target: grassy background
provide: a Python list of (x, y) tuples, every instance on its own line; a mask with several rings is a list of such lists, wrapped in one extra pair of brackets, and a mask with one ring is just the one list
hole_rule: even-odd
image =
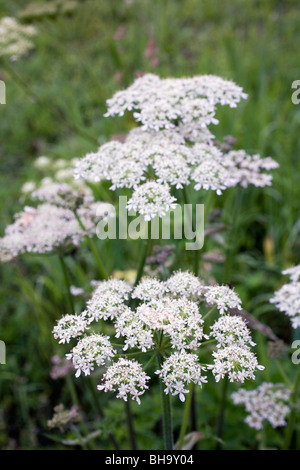
[[(88, 0), (65, 2), (65, 12), (59, 2), (33, 2), (43, 10), (37, 17), (32, 9), (24, 11), (30, 2), (22, 0), (1, 0), (0, 16), (18, 16), (35, 25), (39, 32), (35, 40), (35, 49), (26, 57), (9, 65), (22, 82), (14, 80), (0, 61), (0, 78), (6, 81), (7, 104), (0, 107), (0, 174), (1, 234), (15, 212), (21, 208), (19, 201), (21, 184), (37, 176), (31, 164), (38, 155), (68, 159), (96, 149), (98, 142), (104, 142), (112, 135), (127, 131), (133, 125), (130, 115), (122, 119), (103, 118), (106, 100), (117, 90), (130, 85), (140, 71), (156, 73), (162, 77), (173, 76), (177, 77), (211, 73), (236, 81), (249, 95), (249, 99), (235, 110), (223, 109), (218, 112), (221, 123), (215, 130), (218, 138), (230, 134), (237, 138), (237, 147), (266, 156), (270, 155), (279, 162), (281, 168), (274, 173), (274, 185), (269, 189), (228, 190), (215, 204), (222, 210), (222, 219), (232, 228), (231, 235), (217, 239), (210, 245), (222, 247), (228, 255), (225, 269), (221, 266), (214, 267), (214, 274), (220, 283), (227, 279), (233, 282), (246, 308), (258, 318), (272, 326), (278, 335), (289, 342), (291, 338), (289, 324), (267, 301), (272, 292), (283, 282), (280, 272), (284, 267), (300, 261), (299, 157), (300, 143), (300, 106), (291, 104), (292, 82), (299, 78), (298, 36), (300, 28), (300, 9), (298, 0), (144, 0), (120, 1)], [(65, 311), (64, 292), (57, 287), (61, 282), (57, 261), (49, 257), (45, 259), (24, 259), (13, 265), (0, 265), (0, 338), (6, 341), (8, 348), (8, 364), (0, 368), (0, 445), (6, 448), (37, 448), (55, 445), (46, 435), (45, 425), (53, 407), (60, 401), (68, 404), (69, 397), (68, 388), (62, 381), (54, 382), (49, 378), (50, 357), (55, 352), (63, 353), (52, 340), (51, 330), (55, 319)], [(256, 435), (243, 424), (243, 416), (231, 406), (225, 434), (226, 448), (253, 448), (257, 446)], [(137, 258), (136, 244), (98, 246), (108, 253), (106, 261), (109, 270), (135, 268)], [(206, 403), (205, 411), (198, 414), (207, 437), (213, 436), (219, 396), (214, 387), (208, 386), (202, 396)], [(97, 275), (89, 251), (84, 249), (75, 259), (68, 259), (74, 283), (82, 284), (85, 268), (90, 279)], [(152, 403), (146, 401), (146, 417), (134, 407), (138, 426), (149, 429), (140, 440), (140, 447), (154, 447), (158, 445), (153, 429), (158, 426), (154, 416), (150, 418)], [(120, 403), (109, 404), (110, 426), (114, 426), (126, 442), (118, 421)], [(154, 67), (144, 53), (150, 39), (155, 40), (158, 65)], [(92, 397), (82, 391), (85, 385), (82, 381), (77, 388), (87, 410)], [(268, 430), (269, 444), (276, 445), (279, 433)], [(280, 380), (270, 364), (264, 377)], [(235, 434), (237, 420), (244, 438), (242, 443)], [(258, 338), (261, 356), (265, 356), (263, 338)], [(284, 365), (288, 374), (295, 373), (287, 360)], [(206, 448), (212, 445), (208, 439), (202, 442)]]

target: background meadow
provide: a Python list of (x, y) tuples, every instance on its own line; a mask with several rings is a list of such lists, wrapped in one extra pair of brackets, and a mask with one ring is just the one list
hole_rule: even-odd
[[(271, 155), (281, 166), (274, 173), (273, 185), (268, 188), (231, 189), (215, 200), (215, 217), (231, 229), (208, 239), (205, 249), (218, 249), (224, 258), (223, 263), (212, 263), (202, 258), (201, 267), (220, 283), (232, 283), (243, 301), (243, 307), (257, 319), (271, 327), (274, 333), (289, 346), (295, 335), (287, 318), (267, 301), (284, 281), (281, 270), (300, 262), (300, 162), (300, 106), (292, 103), (292, 82), (300, 78), (299, 42), (300, 10), (299, 1), (209, 0), (93, 0), (47, 1), (1, 0), (0, 16), (14, 16), (37, 27), (38, 33), (34, 39), (35, 49), (14, 63), (0, 58), (0, 79), (6, 82), (6, 105), (0, 105), (0, 173), (1, 235), (15, 213), (22, 208), (21, 187), (27, 181), (37, 181), (44, 175), (33, 166), (34, 160), (43, 154), (54, 160), (81, 157), (116, 135), (128, 132), (135, 124), (130, 115), (120, 118), (104, 118), (106, 100), (119, 89), (129, 86), (140, 73), (151, 72), (163, 77), (178, 77), (205, 74), (219, 75), (242, 86), (249, 97), (234, 110), (218, 109), (219, 126), (214, 129), (217, 136), (232, 135), (237, 139), (236, 147), (265, 157)], [(71, 428), (62, 434), (48, 429), (47, 422), (53, 415), (53, 408), (62, 402), (67, 408), (77, 403), (82, 411), (82, 421), (78, 426), (99, 434), (87, 446), (111, 448), (108, 429), (113, 432), (125, 450), (129, 446), (122, 405), (118, 400), (100, 402), (84, 379), (74, 379), (72, 374), (63, 379), (52, 380), (52, 357), (67, 351), (54, 340), (51, 332), (55, 323), (68, 309), (62, 277), (56, 257), (25, 256), (10, 264), (0, 264), (0, 338), (7, 344), (7, 365), (0, 365), (0, 447), (4, 449), (75, 448), (81, 445), (76, 428)], [(245, 412), (228, 398), (222, 445), (224, 449), (278, 448), (284, 431), (266, 426), (263, 432), (255, 432), (244, 423)], [(198, 395), (198, 428), (202, 434), (198, 449), (214, 449), (217, 445), (218, 414), (221, 390), (208, 383)], [(139, 448), (160, 449), (160, 414), (152, 411), (161, 406), (154, 396), (143, 400), (143, 406), (133, 405)], [(96, 241), (99, 252), (103, 253), (107, 272), (135, 270), (138, 263), (138, 242)], [(268, 353), (268, 340), (262, 333), (254, 332), (259, 360), (266, 368), (257, 381), (282, 381), (282, 374), (292, 381), (299, 366), (293, 365), (286, 350), (275, 362)], [(87, 280), (97, 279), (97, 267), (87, 245), (67, 259), (72, 283), (84, 288)], [(114, 201), (116, 195), (100, 185), (97, 189), (100, 199)], [(171, 267), (188, 269), (192, 260), (184, 255)], [(183, 407), (179, 404), (174, 409), (174, 425), (177, 433)], [(291, 446), (300, 450), (300, 424)], [(84, 299), (75, 297), (77, 312), (84, 307)], [(230, 391), (236, 390), (238, 385), (230, 384)], [(107, 411), (102, 418), (102, 407)]]

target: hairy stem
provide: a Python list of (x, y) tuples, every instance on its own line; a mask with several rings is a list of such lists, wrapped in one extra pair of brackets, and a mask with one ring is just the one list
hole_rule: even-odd
[(194, 384), (190, 383), (189, 388), (189, 392), (186, 399), (183, 417), (181, 427), (179, 438), (178, 446), (178, 450), (182, 450), (183, 443), (184, 437), (186, 434), (188, 424), (188, 420), (190, 412), (192, 401), (193, 385)]
[(135, 432), (133, 424), (133, 418), (130, 399), (128, 398), (126, 402), (125, 403), (125, 409), (127, 426), (131, 448), (133, 450), (137, 450), (137, 445)]
[(148, 254), (151, 241), (151, 237), (149, 233), (148, 234), (148, 238), (146, 242), (144, 242), (143, 247), (141, 251), (139, 263), (138, 267), (137, 274), (135, 282), (135, 286), (138, 284), (143, 274), (146, 261)]
[(222, 386), (221, 399), (220, 410), (218, 419), (217, 438), (218, 438), (217, 449), (220, 450), (222, 446), (222, 442), (224, 427), (224, 423), (226, 407), (227, 392), (228, 386), (228, 377), (226, 376), (223, 381)]
[[(161, 379), (160, 381), (161, 399), (163, 427), (164, 450), (173, 450), (173, 431), (172, 414), (170, 394), (166, 394), (164, 391), (164, 385)], [(157, 357), (159, 367), (161, 367), (162, 361), (162, 356), (159, 354)]]
[(103, 265), (100, 257), (98, 252), (92, 239), (88, 237), (88, 241), (89, 245), (94, 257), (98, 267), (100, 274), (101, 279), (103, 280), (107, 280), (108, 278), (108, 276), (105, 269)]
[(203, 322), (206, 319), (216, 310), (217, 306), (215, 304), (202, 318)]
[(63, 255), (59, 255), (59, 258), (61, 267), (63, 274), (66, 290), (70, 308), (71, 310), (71, 312), (74, 316), (75, 311), (74, 306), (72, 294), (71, 295), (70, 288), (71, 286), (68, 272), (64, 257)]
[[(103, 280), (107, 280), (108, 276), (104, 267), (101, 259), (95, 245), (93, 241), (90, 237), (86, 236), (87, 240), (96, 262), (99, 270), (101, 279)], [(75, 216), (80, 226), (84, 231), (86, 230), (84, 225), (79, 216), (77, 211), (75, 211)]]

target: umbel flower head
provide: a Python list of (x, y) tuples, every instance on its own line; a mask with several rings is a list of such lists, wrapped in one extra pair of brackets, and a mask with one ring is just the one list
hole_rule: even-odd
[(217, 382), (228, 376), (230, 382), (240, 382), (242, 383), (246, 380), (255, 379), (255, 370), (264, 370), (264, 366), (259, 365), (255, 355), (248, 347), (244, 347), (233, 345), (221, 347), (211, 354), (214, 356), (214, 364), (207, 366), (212, 372)]
[[(15, 222), (6, 227), (4, 236), (0, 240), (0, 261), (8, 261), (24, 253), (35, 253), (39, 254), (50, 253), (65, 253), (78, 246), (84, 237), (93, 237), (96, 233), (96, 226), (99, 221), (115, 217), (115, 209), (111, 204), (95, 201), (90, 189), (86, 185), (77, 184), (73, 185), (66, 182), (56, 182), (51, 179), (44, 179), (38, 187), (30, 185), (26, 198), (32, 203), (37, 201), (43, 203), (35, 207), (30, 205), (24, 207), (23, 211), (15, 215)], [(47, 157), (39, 157), (44, 159)]]
[(250, 427), (258, 430), (262, 429), (265, 421), (270, 423), (274, 428), (286, 425), (286, 417), (291, 411), (289, 404), (290, 400), (291, 392), (284, 384), (278, 384), (263, 382), (260, 386), (253, 390), (240, 389), (231, 395), (233, 400), (234, 404), (238, 405), (243, 404), (248, 414), (245, 421)]
[(128, 202), (127, 206), (128, 210), (133, 210), (144, 216), (145, 221), (149, 221), (158, 216), (163, 217), (172, 209), (176, 209), (175, 197), (171, 196), (169, 186), (165, 184), (158, 183), (154, 181), (150, 181), (138, 187)]
[(76, 338), (81, 336), (88, 328), (88, 321), (86, 317), (86, 310), (79, 315), (73, 315), (67, 314), (59, 320), (53, 330), (53, 334), (55, 339), (59, 339), (59, 343), (69, 343), (72, 338)]
[(291, 268), (284, 270), (282, 274), (290, 276), (290, 282), (283, 285), (280, 289), (275, 292), (274, 297), (270, 299), (270, 302), (276, 305), (279, 310), (284, 313), (290, 318), (293, 328), (298, 328), (300, 325), (300, 284), (299, 280), (300, 276), (300, 264)]
[(141, 364), (134, 360), (130, 360), (123, 358), (121, 358), (108, 368), (102, 379), (102, 384), (98, 385), (98, 390), (111, 391), (118, 391), (117, 398), (121, 398), (126, 402), (130, 396), (140, 404), (140, 397), (148, 387), (147, 383), (150, 378), (143, 370)]
[(207, 303), (210, 305), (216, 305), (221, 315), (225, 313), (230, 309), (236, 309), (241, 310), (241, 301), (239, 297), (232, 288), (231, 290), (228, 286), (220, 286), (216, 285), (214, 286), (208, 286), (203, 290), (203, 294)]
[(103, 180), (111, 181), (111, 191), (120, 188), (127, 188), (133, 191), (127, 207), (136, 211), (148, 221), (157, 216), (164, 217), (167, 212), (174, 209), (176, 200), (172, 194), (173, 189), (182, 189), (190, 184), (197, 192), (202, 189), (214, 191), (219, 195), (228, 188), (239, 185), (246, 187), (251, 184), (260, 187), (270, 185), (273, 177), (267, 171), (277, 168), (278, 164), (270, 157), (262, 158), (258, 155), (249, 155), (243, 150), (222, 151), (213, 141), (214, 137), (207, 127), (211, 123), (218, 124), (215, 115), (217, 105), (228, 105), (234, 108), (240, 100), (246, 98), (241, 88), (232, 82), (210, 75), (178, 79), (161, 79), (151, 73), (136, 80), (131, 87), (117, 93), (107, 102), (108, 108), (107, 116), (124, 114), (126, 110), (134, 112), (134, 118), (143, 125), (131, 130), (124, 142), (112, 141), (100, 146), (96, 152), (90, 153), (78, 161), (75, 170), (75, 177), (96, 182)]
[(37, 34), (36, 28), (30, 25), (23, 25), (18, 22), (16, 18), (10, 17), (5, 17), (0, 20), (0, 56), (8, 56), (12, 60), (16, 60), (33, 48), (32, 37)]
[(234, 83), (217, 76), (209, 75), (196, 76), (191, 78), (173, 78), (161, 79), (153, 74), (147, 74), (137, 79), (130, 87), (125, 90), (117, 92), (112, 98), (107, 101), (108, 110), (106, 116), (123, 115), (125, 111), (133, 111), (135, 119), (142, 124), (143, 129), (158, 131), (162, 129), (171, 129), (178, 127), (183, 136), (192, 139), (197, 138), (199, 133), (211, 123), (219, 123), (215, 117), (216, 106), (220, 104), (235, 107), (240, 100), (248, 98), (241, 88)]
[(207, 383), (207, 377), (202, 375), (202, 371), (206, 371), (206, 368), (200, 365), (196, 354), (187, 353), (186, 351), (182, 350), (180, 352), (176, 352), (166, 359), (160, 369), (156, 371), (156, 372), (163, 381), (166, 387), (165, 389), (165, 393), (170, 393), (173, 395), (179, 395), (180, 401), (185, 401), (185, 395), (190, 391), (186, 388), (188, 384), (193, 383), (202, 386), (202, 383)]
[(84, 204), (86, 206), (95, 202), (91, 189), (86, 186), (80, 185), (74, 187), (65, 182), (56, 182), (51, 180), (43, 180), (41, 185), (33, 190), (30, 195), (30, 199), (34, 201), (46, 202), (73, 210), (75, 210)]
[(75, 158), (70, 160), (54, 159), (44, 156), (40, 156), (34, 161), (34, 165), (40, 173), (40, 182), (27, 181), (22, 188), (22, 200), (38, 202), (42, 203), (46, 202), (71, 209), (76, 210), (79, 206), (93, 203), (94, 199), (92, 191), (88, 184), (83, 180), (74, 179), (74, 169), (79, 159)]
[[(264, 366), (259, 365), (256, 356), (251, 350), (251, 346), (255, 346), (245, 322), (240, 316), (234, 316), (224, 315), (217, 320), (211, 328), (211, 336), (217, 340), (217, 350), (212, 353), (214, 360), (214, 364), (208, 366), (214, 375), (217, 382), (227, 376), (231, 382), (239, 382), (243, 383), (246, 380), (255, 378), (255, 370), (264, 370)], [(221, 303), (221, 311), (223, 311), (223, 306)], [(217, 300), (220, 304), (220, 296)]]
[(146, 221), (156, 216), (162, 217), (169, 211), (176, 207), (176, 198), (170, 194), (173, 187), (179, 189), (191, 184), (197, 191), (201, 189), (214, 191), (219, 195), (228, 188), (239, 185), (246, 187), (251, 184), (259, 187), (270, 185), (273, 177), (265, 171), (277, 168), (278, 164), (270, 158), (261, 158), (257, 155), (251, 156), (244, 151), (232, 151), (224, 154), (211, 142), (204, 142), (189, 146), (173, 131), (158, 132), (153, 137), (153, 132), (143, 132), (140, 128), (130, 132), (127, 140), (123, 143), (114, 141), (104, 144), (94, 153), (88, 154), (77, 162), (75, 169), (75, 178), (95, 182), (102, 180), (108, 180), (112, 182), (111, 189), (124, 188), (133, 189), (133, 194), (128, 203), (128, 209), (132, 209), (143, 215)]
[(255, 344), (252, 340), (250, 333), (250, 331), (247, 327), (245, 321), (239, 316), (224, 315), (215, 322), (211, 328), (211, 335), (216, 339), (218, 344), (218, 348), (223, 347), (230, 346), (234, 345), (240, 347), (251, 346), (255, 346)]
[[(128, 359), (127, 354), (141, 356), (157, 355), (161, 357), (160, 366), (155, 372), (165, 384), (165, 392), (178, 396), (184, 402), (190, 383), (202, 386), (207, 380), (205, 371), (210, 370), (217, 381), (227, 376), (232, 381), (243, 382), (247, 379), (254, 379), (256, 371), (262, 369), (251, 349), (254, 344), (247, 326), (242, 318), (223, 314), (232, 305), (239, 309), (240, 299), (232, 289), (222, 289), (222, 286), (205, 286), (202, 281), (191, 273), (178, 271), (174, 273), (167, 281), (146, 277), (142, 278), (137, 286), (132, 286), (126, 282), (118, 279), (111, 279), (95, 283), (95, 289), (87, 303), (85, 311), (80, 315), (67, 315), (59, 320), (53, 331), (55, 337), (62, 342), (69, 342), (72, 338), (80, 340), (67, 357), (72, 360), (78, 376), (82, 371), (88, 376), (96, 367), (107, 368), (98, 390), (117, 392), (117, 397), (126, 400), (130, 397), (140, 403), (140, 396), (146, 391), (150, 379), (143, 368), (143, 362)], [(216, 350), (212, 353), (213, 365), (209, 359), (207, 364), (199, 364), (198, 353), (210, 336), (216, 340)], [(211, 329), (209, 336), (202, 313), (212, 312), (211, 305), (218, 311), (218, 317)], [(100, 335), (95, 325), (100, 321), (110, 321), (111, 337)]]
[[(37, 207), (26, 206), (22, 212), (16, 214), (14, 223), (8, 226), (5, 231), (5, 235), (0, 240), (0, 257), (2, 261), (8, 261), (19, 255), (26, 253), (36, 253), (40, 254), (58, 252), (65, 252), (78, 246), (83, 238), (87, 236), (91, 237), (95, 235), (96, 225), (101, 218), (100, 216), (102, 203), (98, 202), (86, 206), (80, 206), (77, 211), (77, 215), (71, 210), (67, 208), (47, 203), (42, 204)], [(104, 204), (105, 208), (103, 212), (103, 217), (107, 217), (107, 204)]]
[(72, 359), (74, 367), (77, 370), (76, 375), (77, 378), (82, 372), (86, 375), (89, 375), (94, 369), (94, 363), (99, 367), (104, 364), (106, 360), (110, 360), (117, 353), (112, 347), (110, 343), (109, 338), (99, 334), (92, 334), (92, 335), (83, 337), (72, 350), (71, 353), (66, 355), (67, 359)]

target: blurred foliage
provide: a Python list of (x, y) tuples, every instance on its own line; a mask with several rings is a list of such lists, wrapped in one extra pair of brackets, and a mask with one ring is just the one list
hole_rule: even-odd
[[(20, 187), (25, 181), (38, 178), (31, 162), (40, 155), (68, 159), (94, 150), (113, 135), (128, 131), (134, 124), (130, 116), (112, 119), (104, 118), (105, 100), (119, 89), (128, 86), (141, 71), (177, 77), (211, 73), (233, 80), (244, 88), (250, 97), (235, 110), (221, 109), (218, 114), (221, 123), (216, 129), (217, 139), (230, 134), (237, 138), (237, 147), (266, 156), (270, 155), (280, 163), (280, 169), (274, 172), (273, 187), (229, 190), (215, 200), (215, 207), (221, 209), (220, 219), (231, 229), (208, 240), (206, 248), (221, 248), (226, 256), (226, 263), (208, 266), (209, 274), (220, 283), (231, 282), (242, 297), (244, 308), (273, 328), (277, 335), (288, 343), (292, 340), (289, 322), (267, 302), (271, 294), (282, 282), (281, 269), (300, 261), (300, 187), (299, 183), (300, 107), (291, 103), (291, 83), (299, 77), (298, 35), (300, 28), (300, 9), (298, 0), (217, 0), (110, 0), (45, 1), (1, 0), (0, 16), (13, 16), (34, 24), (38, 29), (34, 51), (9, 66), (22, 81), (15, 81), (0, 64), (0, 78), (6, 82), (7, 104), (1, 107), (0, 150), (0, 166), (1, 233), (20, 207)], [(64, 348), (56, 344), (51, 333), (54, 323), (67, 309), (58, 262), (54, 257), (26, 257), (12, 264), (0, 266), (0, 338), (7, 343), (7, 366), (0, 366), (0, 448), (62, 448), (61, 439), (51, 434), (46, 425), (58, 403), (72, 407), (73, 379), (53, 381), (49, 376), (52, 354), (62, 355)], [(94, 442), (110, 449), (107, 427), (114, 432), (124, 448), (128, 448), (122, 402), (99, 398), (106, 409), (106, 418), (95, 419), (93, 398), (84, 380), (74, 381), (83, 413), (83, 422), (93, 430), (100, 429), (104, 432)], [(228, 401), (223, 448), (253, 449), (279, 446), (281, 432), (267, 428), (264, 433), (256, 433), (243, 423), (244, 413)], [(133, 406), (140, 448), (161, 448), (159, 419), (160, 404), (154, 392), (151, 398), (144, 398), (143, 407)], [(197, 448), (214, 448), (220, 391), (209, 383), (198, 395), (198, 427), (205, 436)], [(109, 272), (137, 268), (138, 243), (98, 242), (99, 250), (106, 253), (105, 260)], [(88, 280), (97, 278), (97, 269), (87, 246), (67, 259), (73, 284), (82, 286)], [(258, 353), (267, 370), (259, 376), (261, 380), (282, 380), (274, 364), (266, 355), (265, 339), (257, 335)], [(143, 53), (152, 38), (156, 46), (156, 62), (147, 59)], [(176, 401), (174, 416), (176, 433), (179, 429), (182, 406)], [(281, 363), (291, 379), (296, 371), (287, 357)], [(180, 258), (174, 267), (188, 268), (190, 259)], [(70, 429), (65, 439), (77, 439), (76, 432)], [(84, 304), (78, 297), (76, 308), (80, 310)]]

